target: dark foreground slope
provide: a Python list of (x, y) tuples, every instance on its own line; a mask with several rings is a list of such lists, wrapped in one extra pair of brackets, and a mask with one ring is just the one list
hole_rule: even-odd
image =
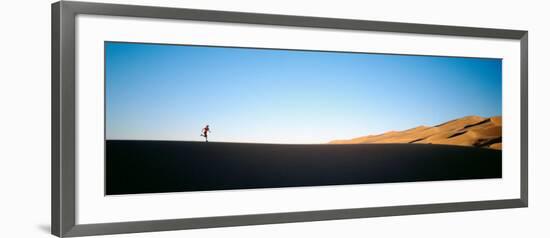
[(357, 144), (335, 145), (293, 145), (196, 142), (154, 141), (106, 141), (106, 191), (107, 195), (124, 194), (193, 191), (282, 187), (404, 182), (466, 179), (501, 178), (501, 150), (445, 145), (417, 144)]

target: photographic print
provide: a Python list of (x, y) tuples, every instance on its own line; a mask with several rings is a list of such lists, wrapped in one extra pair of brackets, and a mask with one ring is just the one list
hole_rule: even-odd
[(105, 177), (106, 195), (291, 187), (502, 178), (502, 75), (502, 59), (483, 58), (302, 50), (116, 42), (104, 43), (105, 63)]

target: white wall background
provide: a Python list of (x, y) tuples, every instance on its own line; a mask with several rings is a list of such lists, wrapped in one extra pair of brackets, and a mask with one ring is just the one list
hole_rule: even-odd
[[(530, 208), (423, 215), (255, 226), (119, 235), (113, 237), (285, 237), (305, 236), (328, 237), (342, 236), (349, 237), (520, 237), (549, 237), (550, 195), (550, 157), (545, 147), (550, 131), (550, 112), (546, 102), (550, 100), (550, 76), (548, 55), (550, 51), (550, 33), (548, 7), (545, 1), (484, 1), (466, 0), (449, 2), (433, 0), (399, 1), (353, 1), (349, 0), (327, 1), (309, 1), (287, 0), (268, 1), (236, 0), (228, 1), (200, 0), (192, 1), (112, 0), (106, 2), (150, 4), (191, 8), (360, 19), (518, 29), (529, 30), (530, 43), (530, 121)], [(50, 215), (50, 1), (41, 0), (5, 1), (2, 6), (0, 48), (0, 214), (0, 237), (49, 237)]]

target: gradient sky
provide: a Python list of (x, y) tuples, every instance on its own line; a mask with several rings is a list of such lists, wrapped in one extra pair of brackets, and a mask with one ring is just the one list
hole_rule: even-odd
[(208, 138), (212, 141), (270, 143), (324, 143), (336, 139), (345, 139), (394, 130), (403, 130), (422, 125), (432, 125), (469, 115), (490, 116), (501, 115), (502, 99), (502, 65), (499, 59), (416, 56), (284, 50), (167, 45), (105, 42), (106, 104), (106, 139), (175, 140), (202, 141), (201, 130), (206, 124), (210, 125), (212, 132)]

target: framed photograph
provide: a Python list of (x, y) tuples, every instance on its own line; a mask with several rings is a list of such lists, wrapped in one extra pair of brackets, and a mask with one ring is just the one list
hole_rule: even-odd
[(63, 237), (357, 218), (526, 207), (528, 203), (527, 172), (527, 77), (528, 31), (294, 16), (62, 1), (52, 4), (52, 234)]

